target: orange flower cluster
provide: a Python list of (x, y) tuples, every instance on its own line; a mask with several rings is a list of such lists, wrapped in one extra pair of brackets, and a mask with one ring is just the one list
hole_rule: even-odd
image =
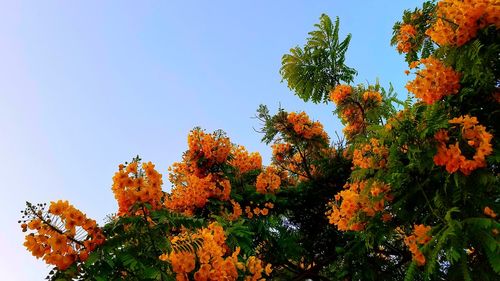
[(241, 175), (253, 170), (258, 170), (262, 168), (262, 157), (258, 152), (248, 153), (244, 146), (238, 146), (233, 147), (231, 152), (232, 158), (229, 162), (230, 165), (236, 168), (239, 174)]
[(407, 90), (412, 93), (418, 98), (422, 99), (425, 103), (430, 104), (440, 100), (447, 95), (457, 94), (460, 88), (460, 74), (454, 71), (452, 68), (445, 65), (439, 60), (433, 57), (428, 57), (410, 66), (415, 67), (422, 62), (426, 68), (418, 71), (415, 80), (409, 82), (406, 86)]
[[(390, 189), (388, 185), (378, 181), (374, 181), (370, 183), (367, 181), (359, 181), (361, 182), (347, 183), (344, 187), (344, 189), (335, 195), (335, 202), (330, 202), (331, 209), (325, 213), (329, 219), (329, 223), (336, 225), (339, 230), (344, 231), (352, 230), (353, 231), (360, 231), (364, 229), (366, 224), (366, 218), (374, 217), (378, 213), (384, 211), (385, 206), (385, 202), (389, 202), (393, 200), (393, 196), (389, 193)], [(384, 221), (392, 219), (388, 213), (383, 213), (382, 218)], [(340, 206), (337, 202), (341, 201)]]
[(238, 219), (242, 214), (242, 209), (239, 203), (233, 200), (230, 201), (232, 205), (233, 212), (227, 217), (229, 221), (233, 221)]
[(495, 217), (496, 219), (497, 215), (490, 207), (486, 206), (484, 209), (484, 214), (494, 219)]
[[(169, 254), (161, 255), (160, 259), (168, 261), (172, 264), (172, 268), (176, 275), (176, 280), (181, 281), (193, 280), (197, 281), (220, 280), (237, 280), (238, 276), (238, 269), (242, 271), (248, 271), (253, 275), (247, 276), (245, 280), (261, 280), (263, 268), (258, 268), (262, 266), (262, 261), (254, 257), (249, 257), (246, 267), (243, 262), (238, 261), (238, 257), (240, 249), (238, 248), (233, 252), (229, 254), (229, 249), (225, 242), (226, 238), (223, 228), (216, 223), (211, 223), (207, 228), (203, 228), (194, 233), (184, 233), (171, 239), (173, 251)], [(199, 246), (196, 249), (191, 245), (197, 241)], [(270, 274), (270, 265), (268, 265), (269, 270), (265, 272)]]
[(386, 160), (388, 156), (389, 152), (386, 146), (382, 145), (376, 138), (370, 138), (370, 144), (364, 144), (362, 148), (358, 149), (354, 149), (353, 156), (353, 163), (355, 167), (366, 169), (381, 169), (385, 168), (386, 164)]
[[(172, 264), (172, 268), (176, 275), (176, 281), (190, 280), (188, 275), (197, 268), (199, 269), (193, 274), (194, 280), (198, 281), (205, 280), (236, 280), (238, 276), (238, 267), (243, 267), (242, 263), (238, 262), (239, 248), (231, 255), (227, 256), (228, 248), (225, 242), (226, 238), (223, 228), (216, 223), (212, 223), (206, 228), (199, 229), (196, 233), (184, 233), (184, 235), (176, 236), (171, 239), (173, 251), (165, 258)], [(190, 244), (194, 241), (200, 241), (201, 245), (196, 249)], [(187, 252), (186, 247), (192, 250)], [(188, 245), (183, 247), (180, 245)]]
[(494, 25), (500, 29), (500, 6), (497, 0), (441, 0), (437, 6), (437, 21), (425, 32), (432, 40), (440, 45), (451, 45), (462, 46), (477, 35), (477, 31), (490, 25)]
[[(452, 124), (460, 125), (461, 129), (461, 139), (457, 140), (455, 144), (448, 145), (450, 138), (448, 132), (444, 130), (438, 131), (435, 135), (438, 145), (437, 153), (434, 157), (434, 164), (441, 166), (445, 166), (448, 173), (453, 173), (459, 170), (465, 175), (469, 175), (473, 170), (486, 166), (486, 161), (485, 157), (491, 154), (493, 150), (491, 143), (493, 136), (487, 132), (485, 127), (479, 124), (476, 117), (472, 117), (466, 115), (450, 120), (449, 123)], [(466, 143), (465, 145), (475, 149), (475, 153), (470, 160), (463, 154), (460, 148), (460, 144), (462, 141)]]
[(288, 143), (276, 143), (272, 145), (272, 154), (276, 161), (279, 162), (283, 162), (289, 155), (292, 150), (292, 146)]
[(209, 198), (217, 198), (226, 202), (230, 198), (231, 186), (229, 180), (220, 178), (220, 177), (210, 174), (202, 178), (199, 177), (193, 174), (182, 174), (182, 182), (177, 183), (165, 200), (165, 205), (167, 209), (188, 215), (193, 215), (196, 208), (203, 208), (207, 203)]
[(349, 139), (362, 132), (363, 132), (366, 126), (365, 119), (365, 111), (369, 109), (374, 106), (378, 106), (383, 97), (378, 92), (372, 91), (367, 91), (362, 95), (363, 101), (361, 102), (353, 102), (349, 104), (345, 104), (341, 109), (339, 116), (343, 122), (347, 124), (342, 131), (344, 132), (345, 136)]
[(341, 104), (345, 99), (347, 97), (352, 93), (352, 87), (348, 85), (337, 85), (330, 93), (330, 100), (334, 102), (337, 105)]
[(426, 261), (425, 257), (419, 249), (417, 244), (424, 245), (428, 243), (432, 239), (428, 234), (432, 228), (430, 226), (426, 226), (422, 224), (419, 225), (414, 225), (414, 230), (412, 235), (405, 237), (404, 242), (409, 248), (413, 256), (413, 260), (415, 260), (418, 265), (421, 266), (425, 265)]
[(264, 264), (261, 260), (254, 256), (250, 256), (247, 261), (246, 266), (246, 270), (249, 275), (245, 276), (245, 281), (262, 281), (266, 279), (262, 277), (264, 272), (269, 277), (272, 271), (271, 264), (267, 264), (264, 269)]
[(361, 108), (361, 104), (349, 104), (342, 108), (342, 112), (339, 112), (339, 116), (343, 122), (348, 124), (344, 127), (343, 131), (347, 138), (351, 138), (356, 135), (364, 131), (366, 126), (365, 122), (364, 111), (363, 113), (364, 108)]
[(130, 209), (136, 202), (146, 203), (150, 204), (153, 209), (161, 209), (161, 201), (163, 194), (161, 187), (163, 183), (162, 179), (162, 175), (155, 170), (155, 166), (150, 162), (146, 163), (142, 163), (142, 169), (138, 169), (138, 162), (134, 161), (126, 166), (122, 165), (119, 166), (119, 171), (114, 176), (112, 190), (119, 205), (118, 216), (131, 215)]
[(245, 208), (245, 212), (248, 218), (250, 219), (254, 217), (254, 215), (257, 216), (263, 215), (264, 216), (268, 215), (269, 211), (269, 210), (274, 208), (274, 204), (270, 202), (267, 202), (263, 205), (266, 207), (262, 208), (258, 207), (258, 206), (252, 209), (250, 206), (246, 206)]
[(51, 264), (56, 266), (61, 270), (65, 270), (76, 261), (83, 261), (87, 260), (89, 253), (104, 242), (105, 238), (95, 220), (88, 219), (85, 214), (71, 205), (66, 201), (60, 201), (55, 202), (51, 202), (48, 213), (51, 214), (50, 219), (43, 218), (42, 213), (38, 212), (33, 214), (33, 218), (27, 223), (22, 224), (23, 231), (31, 230), (35, 232), (28, 234), (25, 238), (24, 246), (37, 258), (43, 258), (47, 264)]
[(379, 105), (382, 101), (382, 97), (380, 93), (376, 91), (368, 91), (364, 92), (362, 97), (363, 101), (367, 104), (373, 103), (377, 105)]
[(214, 165), (224, 163), (227, 159), (232, 148), (229, 138), (224, 136), (221, 132), (215, 132), (209, 135), (199, 128), (191, 131), (188, 137), (188, 145), (189, 149), (186, 153), (186, 159), (196, 175), (200, 177), (206, 176), (210, 168)]
[(309, 118), (305, 112), (295, 113), (297, 112), (292, 112), (287, 115), (287, 122), (291, 124), (295, 133), (307, 139), (319, 138), (324, 140), (328, 140), (329, 138), (323, 128), (323, 126), (319, 121), (312, 122)]
[[(361, 91), (353, 89), (351, 86), (345, 85), (339, 85), (331, 91), (330, 98), (337, 106), (339, 116), (346, 125), (343, 130), (345, 135), (349, 139), (363, 132), (366, 126), (365, 119), (366, 111), (374, 108), (380, 105), (382, 101), (382, 96), (379, 92), (369, 89), (361, 94)], [(347, 97), (351, 97), (348, 100)]]
[(232, 164), (239, 169), (239, 173), (244, 173), (261, 165), (261, 157), (257, 154), (248, 154), (244, 147), (239, 147), (233, 148), (229, 139), (219, 132), (208, 134), (197, 128), (191, 132), (188, 138), (189, 146), (189, 150), (184, 154), (182, 162), (174, 163), (169, 169), (169, 179), (174, 186), (170, 193), (165, 200), (165, 205), (168, 209), (188, 215), (193, 215), (196, 208), (203, 208), (210, 198), (216, 198), (223, 201), (227, 201), (230, 199), (231, 187), (230, 181), (220, 172), (214, 172), (215, 165), (220, 165), (227, 162), (231, 151), (236, 154)]
[(415, 38), (417, 32), (414, 26), (410, 24), (403, 24), (400, 26), (399, 33), (397, 36), (397, 50), (401, 53), (406, 53), (410, 52), (413, 46), (411, 42), (411, 40)]
[(279, 188), (281, 184), (281, 179), (277, 172), (275, 168), (271, 166), (269, 166), (260, 173), (257, 178), (255, 187), (257, 192), (263, 194), (276, 192)]

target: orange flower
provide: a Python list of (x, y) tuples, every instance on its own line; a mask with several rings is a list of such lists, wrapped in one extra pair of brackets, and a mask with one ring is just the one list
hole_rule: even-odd
[(233, 212), (230, 216), (229, 214), (228, 220), (232, 221), (236, 220), (242, 215), (242, 211), (241, 207), (239, 203), (233, 200), (229, 201), (231, 202), (233, 210)]
[(417, 32), (414, 26), (410, 24), (402, 24), (400, 27), (397, 37), (398, 44), (397, 45), (397, 50), (401, 53), (406, 53), (410, 52), (413, 47), (412, 40), (413, 39), (414, 39)]
[[(238, 277), (238, 269), (245, 269), (244, 264), (238, 261), (238, 256), (241, 249), (237, 248), (231, 253), (226, 243), (226, 237), (223, 228), (216, 223), (211, 223), (208, 227), (200, 229), (193, 233), (188, 232), (184, 232), (179, 235), (170, 238), (173, 250), (168, 256), (167, 260), (171, 262), (173, 271), (176, 273), (176, 280), (186, 280), (187, 273), (190, 273), (199, 268), (194, 274), (194, 280), (236, 280)], [(196, 249), (190, 246), (194, 241), (198, 241), (196, 245), (200, 245)], [(189, 251), (185, 250), (190, 247), (193, 249)]]
[(477, 35), (477, 31), (490, 25), (500, 28), (500, 7), (497, 0), (476, 0), (472, 1), (454, 0), (440, 0), (437, 6), (437, 19), (433, 25), (425, 32), (432, 40), (440, 45), (449, 45), (462, 46)]
[(262, 215), (263, 216), (265, 216), (269, 214), (269, 209), (270, 209), (275, 206), (273, 204), (268, 202), (264, 204), (264, 208), (263, 206), (256, 205), (255, 207), (247, 206), (245, 208), (245, 212), (248, 218), (251, 219), (255, 217), (256, 218)]
[(408, 91), (413, 93), (416, 97), (422, 99), (425, 103), (430, 104), (440, 100), (447, 95), (457, 94), (460, 88), (460, 74), (455, 72), (451, 67), (445, 66), (442, 62), (437, 59), (432, 57), (427, 58), (420, 60), (427, 68), (418, 71), (415, 79), (407, 84), (406, 87)]
[(362, 98), (365, 103), (374, 103), (378, 105), (379, 104), (382, 102), (382, 97), (380, 93), (376, 91), (366, 91), (365, 93), (364, 91)]
[(175, 251), (171, 251), (169, 258), (170, 263), (171, 261), (173, 271), (178, 274), (188, 273), (195, 269), (195, 255), (192, 253), (179, 251), (179, 252)]
[(323, 126), (319, 121), (312, 122), (309, 118), (305, 112), (295, 113), (297, 112), (292, 112), (287, 115), (287, 122), (292, 126), (295, 133), (302, 137), (306, 139), (310, 139), (317, 138), (327, 141), (329, 138), (325, 131), (323, 130)]
[(330, 100), (334, 102), (337, 106), (338, 105), (344, 101), (346, 97), (348, 97), (352, 92), (352, 87), (348, 85), (337, 85), (330, 93)]
[(189, 215), (193, 214), (194, 210), (198, 208), (203, 208), (210, 198), (216, 198), (223, 201), (228, 201), (230, 197), (231, 186), (229, 180), (225, 179), (219, 179), (218, 177), (211, 174), (203, 178), (200, 178), (193, 174), (182, 175), (184, 182), (175, 185), (175, 186), (165, 200), (165, 206), (169, 209)]
[[(189, 134), (188, 139), (189, 153), (194, 155), (199, 154), (203, 154), (205, 158), (209, 159), (213, 158), (214, 162), (223, 163), (226, 159), (229, 154), (231, 147), (230, 143), (228, 138), (224, 136), (221, 132), (217, 132), (210, 134), (208, 134), (203, 131), (199, 129), (195, 129)], [(199, 156), (195, 156), (198, 158)]]
[(371, 138), (369, 144), (365, 144), (360, 148), (354, 149), (353, 154), (353, 162), (354, 166), (364, 169), (381, 169), (385, 168), (386, 164), (386, 160), (388, 156), (389, 152), (387, 147), (383, 145), (375, 138)]
[[(96, 247), (104, 243), (105, 238), (95, 221), (87, 218), (87, 216), (66, 201), (59, 200), (50, 204), (48, 211), (44, 216), (45, 209), (36, 210), (29, 206), (27, 213), (30, 218), (27, 223), (20, 225), (26, 232), (28, 228), (33, 231), (26, 236), (24, 245), (35, 257), (44, 259), (46, 263), (57, 266), (59, 270), (65, 270), (77, 260), (84, 261), (87, 259), (89, 252), (93, 251)], [(78, 239), (75, 237), (76, 227), (80, 227)], [(58, 221), (57, 225), (51, 224), (51, 221)], [(44, 219), (48, 216), (51, 220)]]
[(276, 192), (279, 188), (281, 184), (281, 178), (277, 174), (275, 168), (271, 166), (268, 166), (257, 178), (257, 180), (255, 186), (258, 193), (262, 193), (263, 194), (268, 193), (272, 193)]
[(283, 162), (288, 155), (291, 151), (292, 150), (292, 146), (288, 143), (276, 143), (272, 145), (273, 155), (273, 156), (277, 162)]
[(161, 174), (154, 169), (155, 165), (150, 162), (142, 164), (142, 169), (138, 171), (138, 162), (134, 161), (124, 169), (119, 167), (119, 171), (114, 174), (112, 190), (118, 203), (119, 208), (118, 213), (119, 216), (130, 215), (130, 209), (135, 203), (140, 202), (150, 204), (152, 208), (156, 210), (161, 207), (161, 201), (163, 194), (161, 187), (163, 183)]
[(417, 67), (421, 64), (421, 61), (412, 61), (409, 66), (410, 69), (413, 69)]
[(269, 208), (270, 209), (274, 208), (274, 204), (270, 202), (266, 202), (268, 203), (265, 203), (265, 207)]
[(441, 130), (436, 133), (435, 138), (438, 143), (438, 147), (436, 155), (434, 157), (434, 163), (439, 166), (445, 166), (448, 173), (453, 173), (459, 170), (465, 175), (469, 175), (473, 170), (486, 166), (486, 161), (485, 157), (491, 154), (493, 150), (491, 145), (492, 135), (486, 131), (485, 127), (479, 124), (476, 117), (472, 117), (466, 115), (450, 120), (449, 123), (461, 126), (461, 137), (468, 145), (476, 150), (475, 154), (472, 157), (472, 159), (468, 159), (462, 154), (459, 140), (454, 144), (447, 144), (450, 138), (447, 131)]
[(392, 215), (389, 213), (384, 213), (381, 218), (383, 222), (387, 222), (391, 220), (392, 219)]
[[(233, 146), (228, 138), (221, 132), (217, 131), (211, 134), (206, 133), (200, 129), (195, 129), (189, 134), (188, 141), (189, 150), (185, 152), (182, 162), (174, 163), (169, 169), (169, 179), (174, 186), (171, 191), (164, 200), (164, 204), (167, 209), (182, 213), (186, 215), (193, 215), (196, 209), (203, 208), (210, 199), (213, 198), (223, 201), (230, 201), (231, 185), (229, 180), (221, 172), (213, 172), (220, 170), (222, 166), (228, 164), (234, 167), (236, 175), (241, 175), (250, 171), (260, 169), (262, 160), (258, 153), (253, 153), (249, 154), (243, 146)], [(237, 208), (233, 210), (237, 213)]]
[(346, 126), (343, 130), (346, 135), (346, 137), (351, 138), (356, 135), (362, 132), (366, 126), (363, 113), (360, 107), (356, 105), (350, 104), (342, 108), (342, 112), (339, 112), (339, 116), (343, 121), (348, 124)]
[(229, 160), (229, 164), (235, 168), (236, 168), (238, 174), (241, 175), (253, 170), (258, 170), (262, 168), (262, 158), (259, 153), (255, 152), (250, 154), (247, 151), (244, 146), (233, 146), (231, 153), (233, 157)]
[(67, 238), (66, 236), (55, 232), (47, 241), (53, 251), (59, 252), (61, 251), (65, 251), (67, 246)]
[(35, 230), (40, 229), (42, 225), (42, 221), (40, 219), (36, 218), (32, 220), (27, 224), (27, 228), (29, 228), (31, 230)]
[(431, 229), (431, 227), (430, 226), (426, 226), (422, 224), (418, 225), (414, 225), (414, 232), (416, 239), (417, 243), (422, 244), (427, 244), (431, 239), (431, 237), (427, 235)]
[(427, 244), (431, 239), (431, 238), (428, 234), (432, 228), (430, 226), (426, 226), (422, 224), (418, 225), (414, 224), (414, 231), (412, 235), (405, 237), (404, 242), (408, 247), (413, 256), (413, 259), (416, 261), (417, 265), (421, 266), (425, 265), (426, 261), (425, 257), (418, 247), (418, 244), (423, 245)]
[(490, 207), (486, 206), (484, 209), (484, 214), (492, 218), (496, 218), (497, 216), (497, 215)]
[(256, 257), (254, 256), (250, 256), (247, 261), (246, 268), (247, 273), (248, 275), (243, 279), (246, 281), (258, 281), (265, 280), (262, 274), (264, 273), (269, 276), (272, 271), (270, 263), (264, 267), (264, 262)]
[(265, 268), (265, 272), (267, 276), (271, 276), (270, 275), (272, 272), (271, 264), (267, 264)]
[[(375, 181), (370, 183), (367, 181), (360, 181), (346, 184), (343, 190), (338, 193), (335, 197), (335, 202), (330, 202), (331, 210), (327, 211), (326, 214), (329, 219), (330, 224), (336, 225), (339, 230), (344, 231), (350, 230), (355, 231), (363, 230), (366, 224), (365, 222), (359, 220), (360, 216), (373, 217), (378, 213), (383, 211), (385, 206), (386, 201), (392, 201), (392, 196), (384, 196), (389, 194), (390, 188), (388, 185), (381, 182)], [(383, 196), (385, 198), (379, 198)]]
[(49, 207), (49, 212), (55, 215), (61, 215), (69, 206), (69, 205), (68, 201), (64, 201), (60, 200), (56, 202), (51, 202), (50, 206)]

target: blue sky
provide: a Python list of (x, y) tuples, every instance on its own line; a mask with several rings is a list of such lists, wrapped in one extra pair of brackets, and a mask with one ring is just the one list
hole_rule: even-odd
[(403, 10), (419, 5), (421, 1), (309, 1), (254, 1), (50, 1), (0, 1), (0, 138), (2, 204), (0, 242), (0, 276), (2, 280), (42, 280), (49, 269), (43, 262), (32, 257), (22, 246), (24, 237), (17, 223), (25, 201), (38, 202), (65, 199), (100, 222), (108, 214), (116, 211), (117, 205), (110, 189), (112, 176), (118, 165), (138, 154), (145, 160), (154, 162), (166, 178), (166, 168), (179, 159), (186, 148), (186, 138), (190, 128), (200, 126), (209, 130), (224, 129), (233, 142), (244, 145), (251, 151), (259, 151), (267, 163), (271, 150), (259, 142), (261, 136), (253, 130), (259, 126), (257, 119), (252, 119), (259, 104), (267, 104), (273, 112), (281, 105), (288, 110), (304, 110), (314, 119), (322, 121), (330, 135), (341, 131), (340, 123), (332, 114), (332, 105), (305, 104), (290, 92), (278, 74), (282, 55), (295, 45), (301, 45), (322, 13), (340, 17), (342, 34), (352, 33), (353, 37), (347, 55), (347, 64), (359, 71), (356, 83), (374, 82), (378, 76), (383, 86), (393, 83), (402, 97), (406, 96), (403, 58), (389, 44), (393, 23), (400, 18)]

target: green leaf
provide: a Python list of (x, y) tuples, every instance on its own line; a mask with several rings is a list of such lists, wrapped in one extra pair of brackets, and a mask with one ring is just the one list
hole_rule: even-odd
[(88, 257), (88, 258), (85, 263), (85, 266), (89, 266), (93, 264), (99, 259), (99, 255), (98, 252), (92, 252)]
[(143, 273), (144, 274), (144, 278), (152, 279), (156, 280), (160, 280), (161, 278), (161, 272), (159, 269), (155, 268), (146, 268)]
[(339, 18), (337, 17), (334, 25), (328, 16), (324, 14), (320, 16), (320, 24), (315, 24), (316, 30), (309, 32), (309, 37), (306, 44), (303, 48), (297, 47), (290, 49), (290, 53), (282, 56), (282, 65), (280, 72), (282, 79), (287, 81), (289, 88), (295, 92), (295, 94), (305, 101), (311, 100), (315, 103), (324, 102), (328, 101), (330, 90), (340, 83), (352, 83), (357, 71), (345, 65), (345, 57), (351, 37), (350, 33), (341, 43), (339, 40)]

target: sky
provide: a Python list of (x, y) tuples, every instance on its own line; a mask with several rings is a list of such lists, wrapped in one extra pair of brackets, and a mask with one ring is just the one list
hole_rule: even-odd
[(321, 121), (331, 137), (343, 128), (332, 112), (332, 105), (304, 103), (290, 91), (279, 75), (281, 58), (291, 47), (304, 44), (307, 36), (322, 13), (340, 17), (341, 39), (348, 33), (353, 34), (345, 63), (359, 71), (354, 83), (374, 83), (378, 77), (383, 87), (388, 87), (392, 81), (401, 98), (407, 97), (404, 86), (406, 82), (404, 58), (389, 44), (393, 23), (401, 18), (402, 11), (419, 5), (420, 1), (357, 0), (353, 1), (327, 0), (309, 1), (278, 0), (228, 1), (12, 1), (0, 0), (0, 151), (1, 203), (0, 222), (0, 280), (42, 280), (50, 269), (43, 261), (35, 259), (23, 246), (24, 236), (17, 222), (26, 200), (35, 203), (65, 199), (101, 223), (107, 214), (116, 212), (117, 204), (111, 191), (112, 177), (119, 165), (139, 154), (144, 161), (152, 161), (164, 176), (166, 190), (171, 186), (166, 179), (168, 166), (180, 159), (187, 146), (187, 135), (193, 127), (200, 126), (208, 131), (224, 129), (233, 142), (246, 146), (249, 151), (259, 151), (267, 164), (270, 157), (270, 148), (260, 142), (259, 123), (254, 117), (259, 104), (266, 104), (273, 113), (281, 106), (288, 111), (306, 111), (312, 119)]

